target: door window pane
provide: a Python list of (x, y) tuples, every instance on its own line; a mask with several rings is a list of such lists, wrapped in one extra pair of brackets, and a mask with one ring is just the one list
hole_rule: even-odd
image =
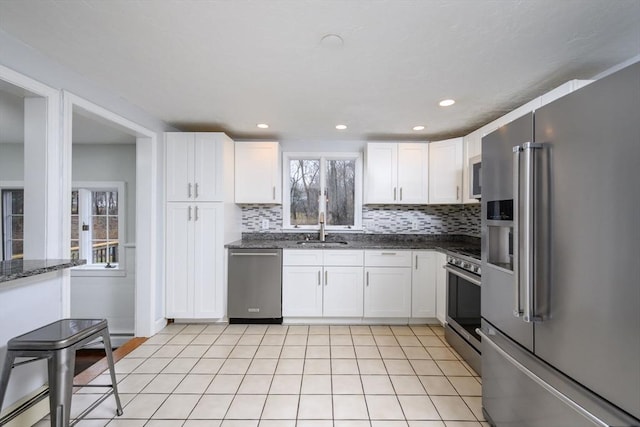
[(292, 226), (301, 225), (314, 225), (318, 223), (319, 213), (319, 205), (318, 201), (320, 194), (320, 159), (297, 159), (290, 161), (290, 221)]
[(2, 259), (7, 260), (23, 258), (24, 220), (24, 191), (20, 189), (15, 189), (11, 190), (3, 190), (1, 195), (2, 219), (1, 229), (2, 235)]
[(327, 190), (327, 225), (353, 226), (355, 222), (354, 213), (355, 215), (355, 176), (356, 160), (326, 160), (327, 168), (325, 185)]

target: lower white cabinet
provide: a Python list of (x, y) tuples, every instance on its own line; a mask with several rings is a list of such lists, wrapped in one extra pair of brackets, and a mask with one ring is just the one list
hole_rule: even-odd
[(436, 273), (436, 317), (441, 324), (444, 324), (446, 320), (447, 300), (446, 288), (447, 276), (447, 271), (443, 268), (446, 264), (446, 255), (437, 251), (435, 255)]
[(283, 317), (362, 317), (363, 311), (363, 284), (362, 251), (298, 250), (284, 250), (283, 255)]
[(411, 317), (418, 318), (436, 318), (436, 280), (437, 270), (436, 266), (437, 252), (429, 250), (430, 251), (413, 251), (412, 286), (412, 302)]
[(222, 288), (223, 274), (222, 215), (223, 215), (223, 203), (199, 203), (173, 202), (166, 205), (166, 318), (219, 318), (224, 316)]
[(364, 317), (382, 318), (387, 317), (402, 317), (407, 318), (411, 316), (411, 287), (412, 275), (411, 264), (411, 251), (372, 251), (365, 251), (365, 281), (364, 304)]

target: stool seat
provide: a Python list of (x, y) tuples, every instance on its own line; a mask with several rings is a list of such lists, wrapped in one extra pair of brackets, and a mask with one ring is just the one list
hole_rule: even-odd
[[(7, 342), (7, 351), (2, 372), (0, 376), (0, 408), (1, 408), (9, 381), (12, 368), (21, 365), (42, 359), (46, 359), (48, 368), (48, 391), (50, 406), (51, 427), (67, 427), (75, 424), (112, 394), (115, 396), (117, 416), (122, 415), (122, 408), (118, 393), (108, 326), (106, 319), (62, 319), (11, 339)], [(112, 384), (107, 386), (97, 385), (85, 385), (81, 387), (110, 387), (111, 389), (81, 413), (72, 424), (70, 417), (71, 400), (74, 386), (73, 381), (75, 366), (75, 351), (90, 342), (102, 338), (109, 367)], [(17, 415), (0, 418), (0, 426), (9, 421)], [(26, 358), (32, 359), (21, 362), (15, 362), (15, 358)], [(27, 407), (38, 402), (30, 402)]]
[(8, 341), (7, 346), (7, 350), (56, 350), (66, 348), (76, 344), (90, 337), (97, 338), (96, 334), (107, 327), (107, 321), (104, 319), (63, 319), (13, 338)]

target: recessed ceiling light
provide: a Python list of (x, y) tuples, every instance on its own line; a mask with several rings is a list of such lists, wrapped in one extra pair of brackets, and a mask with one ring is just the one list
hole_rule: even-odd
[(414, 126), (413, 129), (414, 131), (418, 131), (426, 129), (425, 128), (425, 126), (419, 125), (418, 126)]
[(342, 124), (338, 124), (340, 125), (336, 125), (335, 128), (339, 130), (343, 130), (347, 129), (347, 126)]
[(261, 123), (256, 126), (261, 129), (265, 129), (269, 128), (269, 125), (264, 123)]
[(321, 39), (320, 44), (324, 47), (330, 49), (340, 49), (344, 46), (344, 41), (340, 35), (334, 34), (325, 34)]
[(451, 99), (446, 99), (439, 102), (439, 105), (443, 107), (451, 106), (451, 105), (455, 104), (455, 100)]

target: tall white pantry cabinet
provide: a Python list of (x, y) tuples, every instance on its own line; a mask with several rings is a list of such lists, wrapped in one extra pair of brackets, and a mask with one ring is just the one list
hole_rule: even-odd
[(226, 285), (226, 268), (224, 244), (241, 239), (241, 210), (234, 202), (234, 142), (223, 133), (165, 133), (166, 210), (165, 267), (166, 292), (165, 297), (165, 317), (176, 319), (220, 319), (225, 317)]

